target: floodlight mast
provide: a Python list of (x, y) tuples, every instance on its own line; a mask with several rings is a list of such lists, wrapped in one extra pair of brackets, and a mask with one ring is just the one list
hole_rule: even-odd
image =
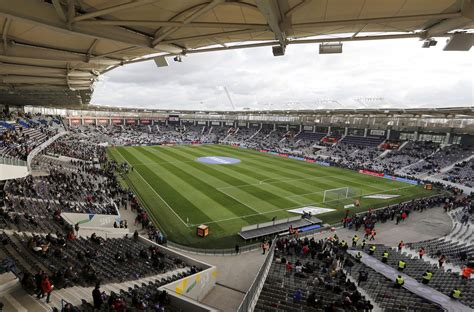
[(226, 94), (231, 105), (233, 110), (236, 110), (236, 108), (233, 102), (229, 92), (226, 86), (224, 86), (224, 91), (225, 89)]

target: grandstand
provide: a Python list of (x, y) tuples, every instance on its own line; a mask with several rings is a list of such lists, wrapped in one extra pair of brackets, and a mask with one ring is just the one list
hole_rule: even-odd
[[(168, 62), (184, 63), (183, 58), (233, 50), (260, 48), (293, 71), (286, 52), (296, 46), (319, 45), (319, 54), (340, 54), (348, 45), (399, 39), (419, 40), (421, 47), (465, 56), (474, 44), (474, 0), (389, 1), (297, 0), (198, 0), (192, 1), (140, 0), (17, 0), (0, 2), (0, 68), (0, 311), (171, 311), (292, 311), (474, 311), (474, 101), (457, 94), (452, 101), (465, 101), (456, 108), (450, 102), (439, 106), (420, 103), (419, 107), (389, 106), (377, 98), (357, 98), (355, 107), (340, 106), (339, 101), (315, 99), (310, 105), (298, 104), (298, 92), (317, 94), (302, 77), (302, 90), (288, 90), (296, 102), (274, 105), (255, 93), (257, 108), (237, 108), (223, 80), (214, 89), (224, 88), (232, 110), (221, 104), (210, 110), (188, 102), (190, 109), (180, 109), (163, 93), (168, 109), (141, 106), (143, 95), (138, 88), (114, 91), (131, 93), (135, 102), (123, 107), (98, 105), (91, 100), (99, 78), (127, 65), (147, 62), (167, 78), (175, 68)], [(397, 64), (392, 64), (382, 73), (363, 67), (383, 83)], [(345, 75), (375, 90), (373, 82), (334, 69), (335, 75)], [(260, 89), (258, 73), (251, 69), (251, 86)], [(138, 86), (135, 75), (126, 75), (127, 84)], [(461, 80), (452, 88), (453, 95), (466, 85)], [(442, 77), (457, 82), (452, 68)], [(203, 80), (215, 74), (212, 68), (206, 68)], [(435, 82), (429, 92), (441, 98)], [(353, 92), (338, 84), (340, 94)], [(234, 60), (230, 57), (228, 68), (236, 68)], [(196, 87), (192, 96), (198, 98), (201, 90)], [(283, 91), (272, 89), (272, 99)], [(291, 80), (281, 71), (280, 81)], [(397, 92), (413, 96), (399, 87)], [(265, 63), (259, 54), (255, 62)]]

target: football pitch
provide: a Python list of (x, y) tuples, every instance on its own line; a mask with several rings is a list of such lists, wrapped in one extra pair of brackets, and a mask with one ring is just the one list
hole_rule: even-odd
[[(419, 186), (361, 174), (350, 170), (333, 167), (328, 167), (287, 158), (283, 158), (252, 150), (241, 149), (223, 145), (183, 145), (179, 146), (111, 147), (107, 150), (110, 157), (121, 163), (125, 162), (134, 167), (122, 180), (138, 195), (141, 205), (147, 209), (152, 219), (171, 241), (185, 245), (206, 248), (218, 248), (233, 247), (235, 243), (244, 243), (237, 235), (242, 226), (270, 221), (274, 216), (278, 219), (298, 215), (287, 210), (310, 206), (334, 210), (315, 216), (330, 224), (339, 222), (345, 215), (344, 205), (353, 203), (354, 199), (360, 199), (360, 207), (349, 209), (357, 212), (388, 205), (434, 194), (434, 190), (428, 191)], [(349, 188), (351, 192), (348, 199), (331, 199), (328, 195), (323, 203), (325, 190)], [(209, 225), (210, 235), (206, 238), (196, 237), (196, 227), (201, 224)], [(240, 162), (232, 164), (225, 162), (226, 156)], [(203, 163), (196, 159), (206, 157), (212, 163)], [(381, 195), (394, 195), (384, 200)], [(379, 198), (364, 198), (373, 195)]]

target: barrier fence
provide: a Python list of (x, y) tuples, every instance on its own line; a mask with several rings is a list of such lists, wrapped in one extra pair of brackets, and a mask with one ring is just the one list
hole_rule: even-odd
[(27, 162), (23, 160), (12, 158), (11, 158), (0, 156), (0, 164), (16, 166), (27, 166)]
[[(184, 251), (191, 253), (197, 254), (208, 255), (236, 255), (236, 251), (235, 248), (217, 249), (206, 249), (190, 247), (185, 246), (168, 241), (167, 246)], [(261, 247), (261, 243), (256, 243), (254, 244), (239, 246), (239, 254), (244, 253), (255, 250)]]

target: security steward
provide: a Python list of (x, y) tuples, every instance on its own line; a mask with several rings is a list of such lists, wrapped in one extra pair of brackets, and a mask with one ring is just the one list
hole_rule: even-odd
[(398, 275), (395, 280), (395, 284), (394, 287), (397, 288), (401, 288), (404, 284), (404, 280), (402, 276), (400, 275)]
[(428, 284), (432, 278), (433, 274), (430, 270), (426, 270), (426, 271), (422, 276), (422, 283), (424, 284)]
[(399, 260), (398, 265), (398, 271), (400, 271), (400, 272), (404, 270), (406, 267), (406, 262), (402, 261), (404, 260)]
[(373, 255), (374, 254), (376, 250), (376, 246), (375, 245), (371, 245), (369, 249), (369, 255)]

